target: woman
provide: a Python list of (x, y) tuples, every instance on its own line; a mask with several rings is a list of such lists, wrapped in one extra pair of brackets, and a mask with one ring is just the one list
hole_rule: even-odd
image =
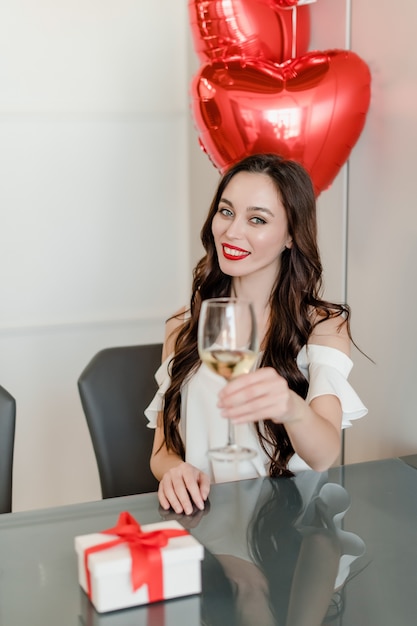
[[(177, 313), (167, 323), (162, 365), (156, 376), (161, 387), (145, 414), (156, 431), (150, 467), (159, 481), (159, 498), (162, 508), (190, 514), (195, 506), (202, 510), (212, 481), (236, 479), (226, 462), (217, 467), (210, 466), (206, 450), (226, 442), (226, 422), (230, 418), (236, 426), (237, 442), (257, 448), (257, 459), (239, 464), (239, 477), (290, 475), (300, 469), (326, 470), (336, 459), (340, 451), (341, 429), (350, 425), (350, 420), (364, 416), (368, 412), (346, 380), (351, 368), (349, 316), (349, 306), (327, 302), (320, 298), (322, 270), (317, 243), (315, 196), (310, 178), (301, 165), (272, 154), (261, 154), (247, 157), (230, 168), (221, 179), (201, 234), (206, 254), (195, 267), (190, 307)], [(259, 368), (227, 383), (200, 364), (197, 347), (197, 330), (201, 302), (207, 298), (232, 295), (250, 300), (254, 305), (261, 345)]]

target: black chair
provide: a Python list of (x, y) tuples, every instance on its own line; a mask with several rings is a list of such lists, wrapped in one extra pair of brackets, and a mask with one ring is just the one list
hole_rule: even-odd
[(103, 498), (115, 497), (157, 491), (158, 483), (150, 471), (149, 464), (152, 447), (154, 430), (148, 428), (144, 412), (157, 390), (157, 386), (154, 375), (161, 362), (162, 344), (155, 344), (108, 348), (97, 353), (83, 371), (78, 381), (78, 387), (96, 458)]
[(13, 464), (16, 412), (16, 400), (0, 385), (0, 513), (9, 513), (12, 509), (12, 481)]

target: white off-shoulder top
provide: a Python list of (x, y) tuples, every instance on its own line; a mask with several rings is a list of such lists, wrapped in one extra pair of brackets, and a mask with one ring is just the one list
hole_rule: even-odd
[[(254, 459), (233, 464), (228, 462), (210, 461), (207, 453), (209, 449), (224, 445), (227, 440), (227, 420), (222, 417), (217, 406), (218, 391), (227, 383), (203, 364), (183, 386), (182, 391), (180, 430), (186, 452), (186, 461), (209, 474), (213, 482), (223, 482), (245, 478), (268, 475), (269, 459), (261, 447), (253, 424), (242, 424), (235, 427), (236, 443), (256, 449), (257, 455)], [(348, 377), (353, 365), (351, 359), (339, 349), (323, 346), (310, 344), (303, 347), (297, 357), (297, 365), (310, 384), (306, 402), (322, 395), (335, 395), (339, 398), (343, 412), (342, 429), (351, 426), (352, 421), (366, 415), (367, 410), (348, 381)], [(164, 395), (170, 384), (170, 374), (169, 370), (170, 356), (162, 364), (155, 374), (159, 389), (145, 412), (150, 429), (156, 427), (158, 412), (163, 410)], [(289, 462), (289, 469), (295, 473), (311, 468), (295, 453)]]

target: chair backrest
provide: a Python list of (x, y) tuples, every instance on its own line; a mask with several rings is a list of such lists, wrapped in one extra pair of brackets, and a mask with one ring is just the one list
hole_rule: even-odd
[(12, 476), (15, 432), (16, 412), (16, 400), (0, 385), (0, 513), (9, 513), (12, 509)]
[(150, 471), (149, 463), (152, 448), (154, 431), (148, 428), (144, 410), (152, 399), (157, 389), (154, 375), (161, 362), (162, 344), (150, 344), (133, 346), (108, 348), (101, 351), (95, 355), (83, 371), (78, 381), (78, 387), (96, 458), (103, 498), (115, 497), (157, 491), (158, 483)]

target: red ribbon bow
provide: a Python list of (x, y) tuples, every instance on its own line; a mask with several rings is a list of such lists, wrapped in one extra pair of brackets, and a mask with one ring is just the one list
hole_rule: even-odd
[(87, 548), (84, 553), (84, 564), (86, 573), (87, 591), (88, 596), (91, 600), (91, 577), (88, 565), (88, 559), (90, 554), (104, 550), (120, 544), (127, 543), (131, 554), (132, 561), (131, 576), (133, 591), (135, 591), (144, 584), (148, 585), (149, 602), (159, 601), (164, 598), (163, 589), (163, 570), (161, 550), (171, 538), (190, 534), (186, 530), (168, 529), (145, 532), (132, 516), (127, 512), (121, 512), (116, 527), (101, 531), (105, 534), (117, 535), (117, 539)]

